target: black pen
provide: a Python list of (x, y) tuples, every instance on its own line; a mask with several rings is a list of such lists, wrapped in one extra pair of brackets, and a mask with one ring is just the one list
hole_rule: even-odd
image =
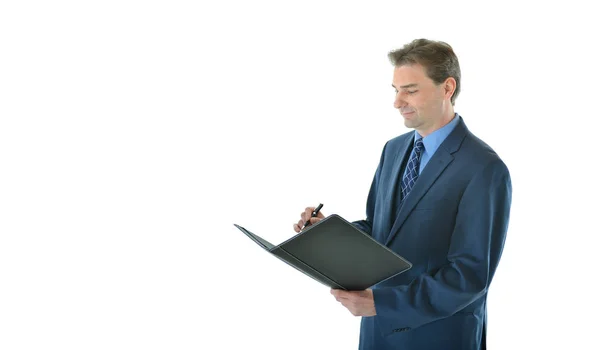
[[(319, 204), (313, 211), (311, 215), (311, 218), (317, 216), (320, 210), (323, 206), (323, 204)], [(302, 227), (301, 230), (303, 230), (309, 223), (310, 225), (310, 218), (309, 218)]]

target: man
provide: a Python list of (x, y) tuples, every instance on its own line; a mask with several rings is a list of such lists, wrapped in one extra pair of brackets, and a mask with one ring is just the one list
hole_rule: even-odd
[[(468, 130), (462, 117), (454, 112), (455, 101), (460, 91), (460, 69), (457, 57), (448, 43), (418, 39), (388, 54), (394, 68), (392, 85), (397, 93), (393, 106), (399, 110), (406, 126), (415, 130), (389, 140), (385, 145), (367, 198), (366, 219), (354, 222), (356, 226), (412, 263), (412, 269), (364, 291), (330, 290), (336, 299), (355, 316), (362, 316), (359, 349), (427, 349), (462, 350), (486, 348), (486, 305), (487, 293), (503, 249), (509, 218), (512, 194), (510, 174), (500, 157), (487, 145)], [(314, 208), (308, 207), (301, 215), (301, 220), (293, 226), (297, 233), (307, 219), (312, 225), (325, 217), (321, 212), (316, 218), (309, 218)]]

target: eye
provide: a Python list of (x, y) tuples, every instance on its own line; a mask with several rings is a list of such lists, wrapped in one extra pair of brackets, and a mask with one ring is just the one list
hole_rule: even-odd
[(413, 90), (415, 91), (407, 91), (408, 94), (414, 94), (419, 91), (417, 90)]

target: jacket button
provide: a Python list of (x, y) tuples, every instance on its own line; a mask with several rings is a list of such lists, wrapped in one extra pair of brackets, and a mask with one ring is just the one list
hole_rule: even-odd
[(406, 327), (402, 328), (394, 329), (393, 332), (403, 332), (411, 329), (409, 328), (411, 327)]

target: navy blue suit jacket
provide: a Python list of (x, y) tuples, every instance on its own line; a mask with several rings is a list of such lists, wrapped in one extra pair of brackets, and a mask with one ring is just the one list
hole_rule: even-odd
[(396, 137), (385, 144), (372, 184), (367, 201), (367, 219), (353, 223), (379, 241), (413, 263), (412, 269), (372, 287), (377, 316), (361, 318), (360, 349), (480, 350), (486, 348), (486, 304), (487, 292), (502, 252), (508, 225), (512, 193), (510, 174), (504, 163), (488, 145), (469, 132), (461, 116), (461, 120), (443, 142), (424, 168), (401, 209), (397, 211), (393, 204), (397, 202), (401, 183), (402, 164), (409, 157), (414, 137), (413, 131)]

